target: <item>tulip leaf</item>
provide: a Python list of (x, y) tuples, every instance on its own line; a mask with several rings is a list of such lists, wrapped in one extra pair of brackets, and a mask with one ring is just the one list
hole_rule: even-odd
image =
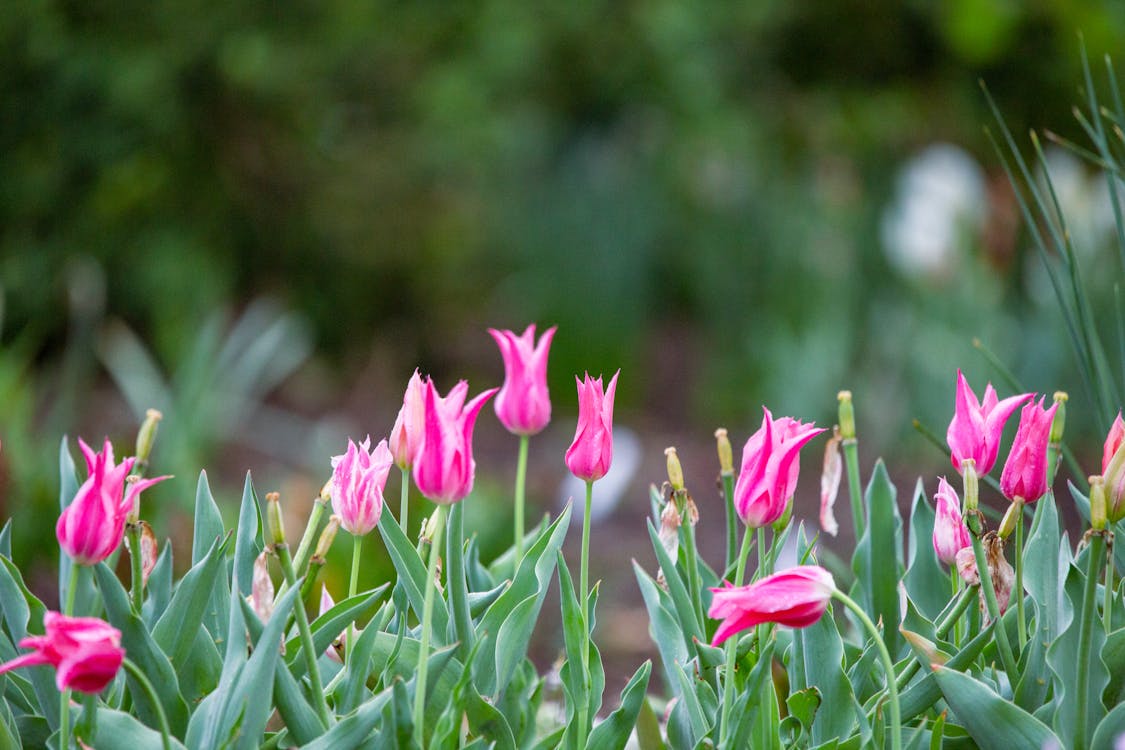
[[(339, 713), (346, 714), (358, 707), (361, 703), (367, 680), (371, 670), (370, 666), (378, 635), (378, 628), (369, 627), (356, 637), (352, 647), (352, 652), (347, 653), (343, 678), (336, 691), (336, 708)], [(324, 650), (317, 649), (318, 658)]]
[(470, 592), (468, 595), (469, 608), (471, 617), (475, 619), (480, 617), (496, 600), (508, 587), (508, 581), (505, 581), (490, 589)]
[[(402, 586), (412, 607), (420, 620), (424, 609), (424, 597), (427, 575), (427, 566), (406, 536), (397, 522), (389, 513), (384, 513), (377, 526), (398, 575), (398, 585)], [(443, 597), (434, 597), (432, 615), (432, 634), (436, 644), (444, 644), (448, 630), (449, 613)]]
[(454, 503), (449, 513), (446, 546), (446, 592), (453, 615), (450, 621), (450, 631), (449, 642), (458, 642), (463, 660), (472, 649), (475, 634), (469, 607), (464, 555), (464, 508), (462, 503)]
[(146, 589), (147, 595), (142, 606), (142, 614), (146, 624), (150, 629), (165, 611), (171, 599), (173, 587), (173, 555), (171, 541), (167, 540), (148, 578)]
[[(582, 676), (580, 658), (584, 642), (583, 627), (583, 614), (574, 588), (573, 581), (561, 550), (557, 553), (560, 588), (561, 616), (563, 628), (565, 651), (568, 657), (565, 665), (566, 713), (568, 725), (573, 725), (578, 719), (578, 707), (581, 701), (588, 701)], [(574, 735), (572, 731), (568, 736), (568, 740), (573, 741)], [(569, 667), (573, 663), (576, 668)]]
[(686, 662), (689, 657), (678, 621), (672, 613), (674, 608), (667, 593), (663, 591), (642, 567), (634, 559), (633, 566), (649, 618), (649, 634), (658, 647), (666, 679), (674, 692), (678, 692), (678, 683), (672, 670), (672, 665)]
[(184, 666), (194, 640), (207, 615), (213, 592), (218, 586), (221, 573), (225, 574), (225, 548), (230, 536), (215, 540), (207, 554), (192, 567), (179, 583), (166, 610), (157, 622), (152, 632), (154, 638), (164, 652), (168, 654), (177, 670)]
[(697, 741), (707, 736), (711, 728), (711, 723), (694, 688), (697, 682), (688, 676), (680, 664), (673, 665), (675, 677), (678, 681), (680, 700), (685, 704), (693, 736)]
[[(384, 583), (377, 588), (340, 601), (309, 624), (316, 652), (320, 654), (325, 652), (350, 624), (363, 617), (373, 606), (390, 584)], [(300, 679), (305, 673), (306, 668), (304, 660), (300, 656), (301, 640), (299, 635), (295, 635), (286, 643), (285, 657), (294, 676)]]
[(833, 739), (843, 739), (851, 735), (857, 723), (865, 723), (865, 719), (843, 667), (844, 650), (842, 640), (833, 617), (828, 612), (809, 627), (793, 631), (794, 644), (800, 644), (803, 663), (791, 665), (803, 673), (803, 685), (817, 688), (824, 704), (832, 710), (818, 711), (812, 721), (810, 735), (813, 744), (820, 744)]
[(247, 471), (242, 496), (235, 542), (235, 580), (240, 591), (249, 592), (253, 590), (253, 564), (263, 548), (262, 520), (260, 506), (254, 488), (251, 476)]
[(1114, 706), (1125, 701), (1125, 629), (1118, 629), (1109, 634), (1102, 649), (1102, 659), (1106, 666), (1110, 676), (1110, 681), (1102, 695), (1104, 706)]
[(932, 623), (949, 601), (950, 580), (943, 570), (935, 552), (932, 541), (935, 519), (935, 512), (928, 500), (922, 480), (918, 479), (913, 497), (910, 518), (910, 534), (908, 542), (907, 571), (904, 581), (911, 600)]
[[(232, 685), (247, 660), (247, 645), (245, 637), (248, 628), (243, 613), (243, 608), (235, 601), (230, 608), (229, 622), (226, 632), (225, 653), (221, 659), (220, 673), (217, 685), (200, 700), (189, 721), (185, 742), (193, 750), (216, 747), (220, 716), (223, 706), (222, 702), (229, 693)], [(214, 646), (210, 637), (197, 632), (198, 639)], [(235, 587), (231, 594), (232, 599), (242, 599)], [(190, 702), (194, 697), (184, 689)], [(181, 687), (185, 677), (181, 674)]]
[(892, 655), (898, 653), (899, 643), (900, 606), (898, 586), (902, 573), (902, 524), (896, 501), (896, 491), (881, 458), (876, 464), (864, 495), (868, 522), (863, 535), (857, 544), (852, 565), (857, 577), (858, 599), (873, 621), (883, 620), (885, 645)]
[(651, 661), (646, 660), (631, 678), (623, 690), (619, 707), (593, 729), (589, 737), (588, 747), (609, 750), (623, 750), (636, 724), (642, 706), (645, 702), (645, 695), (651, 672)]
[[(144, 725), (137, 719), (129, 714), (103, 706), (97, 709), (96, 740), (93, 744), (97, 747), (116, 748), (128, 748), (128, 750), (160, 750), (164, 748), (161, 732)], [(170, 739), (170, 747), (174, 750), (184, 750), (184, 745), (174, 737)]]
[[(491, 747), (497, 750), (516, 750), (516, 743), (509, 723), (497, 708), (483, 699), (470, 680), (465, 684), (465, 695), (462, 696), (465, 715), (472, 734), (488, 740)], [(590, 747), (599, 747), (597, 744)]]
[(933, 674), (941, 691), (957, 720), (979, 746), (991, 748), (1041, 748), (1047, 746), (1062, 747), (1061, 742), (1046, 725), (1013, 703), (1001, 697), (979, 681), (961, 672), (945, 667), (934, 667)]
[[(0, 609), (8, 632), (16, 643), (29, 635), (28, 624), (34, 620), (37, 630), (41, 625), (47, 608), (26, 587), (19, 569), (7, 557), (0, 557)], [(53, 670), (46, 666), (34, 666), (24, 672), (31, 683), (42, 713), (46, 718), (52, 731), (58, 727), (58, 691), (55, 685)]]
[[(228, 540), (224, 538), (224, 525), (220, 511), (213, 497), (205, 470), (201, 472), (197, 485), (192, 548), (192, 566), (198, 565), (207, 555), (215, 543), (222, 541), (224, 550)], [(230, 591), (230, 583), (224, 569), (223, 575), (216, 577), (210, 590), (210, 597), (204, 611), (203, 623), (214, 637), (221, 633), (227, 622), (229, 616), (228, 607)]]
[[(905, 690), (900, 691), (900, 706), (903, 723), (907, 722), (928, 709), (941, 698), (941, 690), (928, 664), (923, 664), (923, 678), (911, 683)], [(946, 662), (945, 666), (950, 669), (959, 670), (968, 669), (982, 652), (986, 644), (992, 642), (992, 627), (987, 627), (966, 644)]]
[(1062, 585), (1068, 566), (1059, 555), (1060, 537), (1059, 520), (1053, 493), (1048, 492), (1037, 504), (1031, 532), (1024, 550), (1024, 586), (1030, 595), (1034, 624), (1029, 633), (1028, 644), (1022, 666), (1021, 675), (1014, 692), (1015, 703), (1025, 709), (1033, 711), (1043, 704), (1051, 682), (1046, 661), (1048, 647), (1059, 637), (1062, 622), (1070, 619), (1072, 615), (1070, 602), (1063, 596)]
[[(147, 628), (131, 608), (128, 595), (112, 571), (103, 562), (93, 567), (105, 607), (107, 620), (122, 633), (122, 641), (127, 647), (129, 657), (150, 680), (166, 716), (173, 735), (183, 737), (188, 719), (188, 707), (178, 688), (177, 674), (168, 658), (159, 648)], [(130, 673), (126, 673), (126, 681), (140, 719), (150, 727), (159, 728), (159, 718), (149, 700), (148, 694)]]
[[(496, 671), (498, 642), (497, 637), (504, 622), (519, 603), (532, 595), (536, 596), (535, 611), (536, 618), (546, 596), (557, 562), (556, 552), (561, 548), (570, 521), (571, 507), (569, 504), (561, 515), (545, 531), (526, 552), (510, 585), (484, 613), (477, 628), (478, 636), (482, 643), (473, 663), (475, 685), (482, 695), (494, 696), (505, 686)], [(503, 647), (513, 649), (518, 658), (506, 663), (517, 664), (526, 653), (531, 632), (527, 632), (527, 638), (519, 641), (511, 639)]]
[(9, 559), (12, 557), (11, 546), (12, 519), (10, 517), (4, 524), (2, 529), (0, 529), (0, 555)]
[(540, 597), (536, 594), (532, 594), (516, 605), (501, 625), (496, 638), (495, 659), (495, 672), (498, 686), (506, 686), (525, 657), (527, 646), (536, 625), (540, 607)]
[(650, 539), (660, 567), (664, 574), (668, 589), (677, 617), (682, 629), (685, 644), (690, 650), (693, 639), (705, 640), (702, 625), (699, 621), (689, 593), (678, 568), (672, 561), (660, 540), (657, 531), (650, 520), (646, 521)]
[(1090, 745), (1090, 750), (1114, 750), (1121, 745), (1116, 740), (1125, 734), (1125, 703), (1117, 706), (1100, 721), (1093, 735)]
[(318, 738), (302, 746), (302, 750), (339, 750), (347, 748), (358, 748), (379, 723), (385, 707), (391, 702), (394, 688), (392, 686), (387, 688), (353, 712), (342, 719)]

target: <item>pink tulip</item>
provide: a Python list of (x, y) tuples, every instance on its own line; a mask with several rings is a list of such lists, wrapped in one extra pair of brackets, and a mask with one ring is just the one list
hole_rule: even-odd
[(19, 668), (38, 665), (52, 665), (56, 670), (56, 684), (59, 690), (71, 689), (85, 693), (96, 694), (103, 690), (117, 675), (126, 653), (120, 646), (122, 633), (102, 620), (84, 617), (70, 617), (49, 610), (44, 617), (45, 636), (28, 636), (20, 641), (19, 647), (35, 649), (0, 666), (0, 674)]
[(935, 495), (936, 513), (933, 532), (933, 546), (938, 558), (947, 565), (954, 565), (958, 551), (971, 546), (971, 538), (968, 530), (963, 522), (960, 510), (960, 501), (954, 489), (947, 482), (943, 476), (939, 481), (938, 491)]
[(763, 407), (764, 415), (761, 427), (746, 442), (742, 456), (742, 463), (734, 494), (735, 507), (744, 523), (750, 528), (760, 528), (773, 523), (784, 514), (789, 498), (793, 495), (799, 475), (799, 451), (809, 441), (824, 430), (788, 417), (783, 417), (775, 420), (769, 410)]
[(480, 394), (466, 405), (468, 386), (465, 381), (459, 382), (445, 398), (440, 397), (432, 381), (428, 379), (424, 382), (423, 437), (420, 449), (414, 459), (413, 475), (415, 483), (423, 495), (435, 503), (450, 504), (462, 500), (472, 490), (475, 472), (475, 462), (472, 456), (472, 433), (481, 407), (499, 390), (494, 388)]
[(422, 379), (416, 368), (404, 393), (403, 403), (389, 437), (389, 447), (396, 465), (405, 472), (412, 467), (423, 438), (424, 418), (424, 396), (425, 392)]
[(1029, 403), (1023, 407), (1017, 433), (1001, 476), (1000, 485), (1002, 494), (1011, 501), (1018, 497), (1026, 503), (1033, 503), (1047, 492), (1047, 455), (1051, 426), (1058, 403), (1045, 410), (1042, 408), (1043, 398), (1037, 403)]
[(349, 438), (346, 454), (332, 458), (333, 475), (331, 492), (334, 513), (340, 517), (342, 526), (353, 535), (362, 536), (374, 529), (380, 519), (384, 504), (383, 492), (393, 460), (386, 440), (381, 440), (369, 454), (370, 436), (358, 446)]
[[(338, 637), (325, 651), (325, 656), (339, 664), (344, 664), (340, 654), (344, 644), (343, 637)], [(322, 586), (322, 592), (320, 600), (318, 613), (321, 617), (335, 606), (334, 600), (327, 590), (327, 586)], [(357, 639), (363, 630), (359, 628), (355, 628), (355, 636)]]
[(506, 374), (504, 383), (496, 398), (495, 409), (498, 418), (508, 431), (518, 435), (532, 435), (541, 431), (550, 422), (551, 408), (547, 383), (547, 357), (556, 327), (549, 328), (536, 343), (535, 338), (535, 324), (529, 326), (519, 337), (513, 331), (488, 329), (501, 351)]
[(570, 471), (577, 477), (586, 481), (594, 481), (604, 476), (609, 471), (613, 456), (613, 443), (612, 428), (615, 393), (619, 369), (603, 392), (602, 378), (593, 379), (586, 372), (584, 382), (576, 379), (579, 404), (579, 415), (574, 440), (565, 455), (565, 461)]
[(102, 453), (96, 453), (80, 438), (79, 443), (87, 464), (88, 477), (79, 489), (74, 499), (59, 517), (56, 527), (57, 538), (64, 551), (78, 564), (93, 565), (111, 556), (123, 539), (126, 517), (138, 502), (141, 491), (170, 477), (166, 476), (129, 483), (129, 493), (125, 493), (126, 479), (135, 462), (135, 458), (128, 458), (115, 466), (112, 446), (107, 438)]
[(805, 564), (764, 578), (747, 586), (735, 587), (727, 583), (724, 587), (712, 588), (713, 598), (708, 617), (723, 620), (712, 639), (712, 646), (718, 646), (729, 637), (759, 624), (770, 622), (794, 628), (808, 627), (818, 621), (825, 611), (835, 589), (834, 580), (830, 572), (819, 566)]
[(1103, 476), (1107, 473), (1110, 462), (1122, 443), (1125, 436), (1125, 421), (1123, 421), (1121, 412), (1119, 411), (1104, 442), (1102, 464), (1102, 472)]
[(1104, 479), (1107, 504), (1107, 518), (1112, 524), (1120, 521), (1125, 515), (1125, 451), (1121, 447), (1125, 438), (1125, 425), (1119, 412), (1107, 436), (1103, 449), (1102, 472)]
[(1023, 394), (1000, 401), (990, 382), (986, 387), (983, 399), (979, 403), (962, 372), (958, 370), (955, 413), (947, 431), (947, 441), (950, 447), (953, 466), (959, 473), (961, 460), (972, 458), (980, 476), (987, 475), (995, 465), (1004, 425), (1015, 409), (1033, 398), (1033, 394)]

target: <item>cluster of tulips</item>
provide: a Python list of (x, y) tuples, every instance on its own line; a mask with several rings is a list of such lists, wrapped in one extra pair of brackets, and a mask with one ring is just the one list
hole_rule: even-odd
[[(1048, 409), (1030, 393), (1000, 400), (990, 383), (979, 401), (959, 371), (947, 444), (964, 499), (941, 477), (931, 507), (920, 489), (913, 500), (909, 560), (905, 560), (895, 490), (880, 462), (862, 491), (852, 395), (840, 393), (839, 422), (826, 444), (819, 525), (835, 536), (834, 504), (846, 468), (857, 546), (850, 570), (824, 568), (793, 507), (801, 450), (826, 429), (765, 411), (760, 428), (745, 442), (737, 473), (727, 430), (716, 431), (727, 540), (722, 569), (713, 569), (694, 543), (699, 510), (687, 489), (675, 448), (667, 449), (668, 482), (651, 492), (655, 579), (634, 563), (670, 694), (658, 719), (648, 695), (649, 663), (637, 670), (615, 711), (600, 718), (605, 678), (593, 639), (597, 590), (588, 584), (592, 485), (608, 472), (613, 456), (613, 406), (618, 376), (577, 380), (579, 415), (565, 464), (586, 486), (578, 588), (574, 587), (560, 550), (570, 512), (529, 532), (523, 527), (528, 443), (552, 418), (546, 376), (553, 327), (537, 339), (534, 325), (522, 334), (492, 330), (507, 372), (504, 385), (471, 398), (465, 381), (443, 395), (415, 370), (388, 439), (350, 441), (313, 507), (296, 554), (289, 553), (278, 494), (267, 494), (264, 515), (248, 479), (233, 550), (204, 478), (199, 485), (191, 570), (173, 587), (170, 554), (140, 516), (140, 492), (169, 477), (143, 479), (161, 415), (151, 411), (138, 436), (136, 456), (117, 463), (108, 440), (99, 453), (80, 440), (88, 477), (77, 487), (64, 444), (59, 524), (61, 613), (46, 611), (24, 584), (0, 534), (3, 673), (29, 667), (32, 678), (0, 685), (12, 708), (0, 713), (0, 737), (47, 736), (51, 745), (199, 747), (625, 747), (817, 747), (990, 745), (1019, 727), (1018, 747), (1095, 747), (1125, 728), (1118, 706), (1125, 666), (1125, 629), (1106, 543), (1125, 512), (1125, 425), (1119, 415), (1105, 443), (1101, 475), (1089, 478), (1089, 498), (1073, 490), (1092, 527), (1077, 558), (1064, 551), (1051, 486), (1062, 448), (1066, 396), (1058, 393)], [(493, 397), (497, 417), (519, 440), (512, 549), (487, 566), (464, 534), (462, 504), (474, 485), (473, 429), (482, 409)], [(525, 654), (556, 565), (568, 656), (559, 671), (566, 721), (545, 722), (539, 710), (547, 686)], [(387, 590), (357, 591), (363, 538), (378, 529), (399, 573), (392, 592), (362, 629), (355, 627)], [(354, 540), (348, 597), (337, 604), (323, 589), (316, 618), (304, 606), (341, 526)], [(1010, 506), (990, 531), (979, 488), (997, 462), (1005, 423), (1022, 406), (1019, 424), (997, 487)], [(435, 507), (415, 545), (406, 537), (410, 481)], [(394, 464), (402, 474), (399, 518), (384, 512), (386, 482)], [(843, 604), (858, 641), (845, 641), (828, 611), (833, 599)], [(123, 541), (132, 565), (128, 593), (112, 570)], [(799, 565), (777, 572), (776, 560), (795, 530)], [(54, 668), (54, 708), (39, 670)], [(43, 636), (27, 632), (34, 612), (42, 612)], [(281, 567), (285, 584), (274, 589), (270, 561)]]

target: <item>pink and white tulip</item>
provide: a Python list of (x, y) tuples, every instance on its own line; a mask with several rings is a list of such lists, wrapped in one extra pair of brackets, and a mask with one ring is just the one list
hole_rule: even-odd
[(386, 440), (382, 440), (370, 451), (370, 436), (358, 445), (349, 438), (347, 451), (343, 455), (332, 458), (333, 476), (331, 492), (334, 513), (340, 517), (342, 526), (354, 536), (363, 536), (373, 530), (379, 521), (384, 505), (383, 491), (389, 472), (394, 460)]
[(139, 501), (141, 491), (169, 477), (165, 476), (130, 483), (126, 494), (126, 480), (135, 462), (135, 458), (128, 458), (115, 465), (112, 446), (107, 438), (102, 452), (96, 453), (80, 438), (79, 443), (87, 464), (88, 477), (79, 489), (74, 499), (61, 514), (56, 525), (56, 534), (61, 547), (77, 564), (94, 565), (106, 559), (117, 549), (123, 539), (126, 517)]
[(933, 546), (938, 558), (946, 565), (954, 565), (959, 551), (971, 546), (971, 538), (968, 530), (963, 521), (960, 509), (960, 500), (952, 486), (951, 487), (943, 476), (939, 481), (938, 490), (934, 497), (936, 507), (933, 534)]
[(735, 587), (727, 583), (724, 587), (712, 588), (713, 598), (708, 617), (723, 620), (712, 639), (712, 646), (718, 646), (731, 636), (760, 624), (770, 622), (794, 628), (808, 627), (818, 621), (824, 613), (836, 587), (831, 573), (819, 566), (807, 565), (792, 568), (764, 578), (747, 586)]
[(763, 407), (764, 415), (761, 427), (747, 441), (743, 450), (741, 467), (734, 491), (734, 503), (740, 517), (749, 528), (760, 528), (771, 524), (784, 514), (788, 501), (793, 495), (799, 476), (799, 450), (812, 439), (825, 430), (788, 417), (774, 419), (769, 410)]
[(1042, 397), (1038, 403), (1029, 403), (1023, 407), (1017, 433), (1001, 476), (1000, 485), (1002, 494), (1009, 500), (1020, 498), (1026, 503), (1033, 503), (1047, 492), (1047, 457), (1051, 426), (1058, 403), (1053, 404), (1049, 409), (1042, 409)]
[(1106, 438), (1103, 449), (1102, 470), (1106, 495), (1107, 517), (1110, 523), (1115, 523), (1125, 517), (1125, 451), (1122, 447), (1125, 436), (1125, 425), (1119, 412)]
[(586, 481), (594, 481), (604, 476), (609, 471), (613, 456), (613, 412), (616, 386), (620, 371), (617, 371), (603, 391), (602, 377), (594, 379), (586, 372), (584, 382), (576, 378), (579, 404), (579, 415), (574, 439), (565, 456), (566, 465), (575, 476)]
[(983, 399), (978, 401), (962, 372), (958, 370), (957, 380), (955, 414), (947, 430), (947, 441), (951, 451), (951, 458), (954, 469), (961, 472), (961, 460), (973, 458), (979, 476), (987, 475), (995, 465), (1005, 423), (1017, 408), (1033, 398), (1033, 394), (1022, 394), (999, 401), (995, 391), (990, 383), (986, 387)]
[(485, 391), (466, 404), (468, 385), (464, 380), (460, 382), (442, 399), (431, 380), (424, 382), (423, 437), (420, 449), (414, 459), (413, 474), (415, 483), (423, 495), (435, 503), (450, 504), (460, 501), (472, 491), (475, 474), (475, 462), (472, 455), (472, 436), (476, 420), (483, 405), (497, 392), (496, 388)]
[(83, 693), (94, 694), (101, 692), (113, 679), (121, 667), (125, 654), (121, 646), (121, 633), (103, 620), (85, 617), (70, 617), (49, 610), (44, 617), (45, 636), (28, 636), (20, 641), (19, 647), (35, 649), (30, 653), (24, 654), (0, 666), (0, 674), (19, 668), (40, 665), (50, 665), (56, 669), (56, 684), (59, 690), (72, 689)]
[(389, 437), (388, 445), (396, 465), (404, 471), (411, 469), (423, 438), (424, 420), (424, 403), (425, 391), (422, 379), (416, 368), (409, 381), (404, 395), (403, 402)]
[(509, 330), (488, 329), (500, 350), (505, 368), (505, 381), (496, 398), (494, 406), (498, 418), (509, 432), (519, 435), (533, 435), (545, 428), (551, 417), (551, 405), (547, 383), (547, 362), (549, 349), (557, 327), (550, 328), (535, 342), (535, 325), (531, 324), (520, 336)]

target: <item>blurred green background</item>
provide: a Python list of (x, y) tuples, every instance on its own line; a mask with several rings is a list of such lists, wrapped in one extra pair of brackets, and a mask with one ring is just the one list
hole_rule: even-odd
[[(622, 371), (617, 420), (637, 430), (646, 458), (628, 503), (645, 513), (647, 481), (661, 481), (663, 445), (676, 442), (697, 495), (709, 499), (716, 468), (710, 433), (722, 423), (739, 447), (760, 419), (760, 405), (831, 425), (838, 388), (855, 392), (865, 464), (886, 454), (904, 490), (916, 475), (948, 466), (909, 426), (915, 415), (943, 434), (953, 405), (953, 371), (961, 365), (978, 391), (997, 375), (970, 343), (978, 336), (1036, 391), (1072, 390), (1070, 434), (1086, 436), (1080, 455), (1096, 455), (1095, 417), (1081, 397), (1056, 305), (1021, 228), (1014, 198), (982, 127), (992, 121), (977, 80), (986, 81), (1013, 132), (1047, 128), (1081, 141), (1070, 107), (1081, 99), (1080, 31), (1095, 63), (1125, 43), (1125, 15), (1109, 0), (897, 2), (886, 1), (693, 3), (680, 0), (578, 3), (327, 0), (160, 2), (39, 0), (14, 4), (0, 15), (0, 515), (17, 518), (16, 558), (51, 560), (60, 436), (113, 437), (124, 455), (146, 407), (165, 411), (153, 467), (178, 477), (146, 493), (151, 514), (166, 514), (163, 534), (186, 533), (196, 473), (203, 466), (232, 502), (248, 467), (261, 490), (281, 488), (299, 520), (347, 435), (386, 434), (414, 366), (433, 374), (443, 391), (465, 376), (475, 391), (500, 382), (502, 368), (486, 327), (560, 326), (549, 365), (556, 421), (532, 446), (532, 497), (551, 507), (574, 417), (574, 373)], [(1071, 155), (1051, 152), (1087, 268), (1113, 268), (1092, 276), (1097, 310), (1109, 303), (1108, 283), (1119, 274), (1103, 181)], [(468, 524), (503, 546), (515, 443), (487, 412), (478, 433), (482, 517)], [(809, 455), (804, 486), (814, 506), (816, 456)]]

